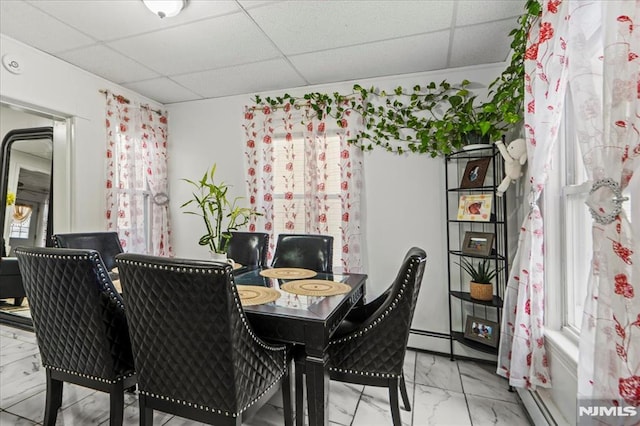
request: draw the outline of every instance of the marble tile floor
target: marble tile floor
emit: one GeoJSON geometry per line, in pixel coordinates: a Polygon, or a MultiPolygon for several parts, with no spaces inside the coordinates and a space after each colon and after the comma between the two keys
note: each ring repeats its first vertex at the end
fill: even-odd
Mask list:
{"type": "MultiPolygon", "coordinates": [[[[494,374],[494,366],[466,361],[451,362],[447,357],[408,350],[405,362],[405,375],[412,411],[400,410],[403,426],[448,425],[503,425],[514,426],[531,424],[516,394],[508,391],[507,381],[494,374]]],[[[45,396],[45,374],[42,368],[34,333],[0,324],[0,426],[19,425],[40,425],[43,419],[45,396]]],[[[371,426],[392,424],[387,389],[331,382],[329,416],[330,426],[371,426]]],[[[74,385],[64,384],[62,407],[57,418],[57,425],[109,425],[109,395],[74,385]]],[[[244,425],[249,426],[282,425],[282,401],[280,392],[244,425]]],[[[124,425],[137,425],[139,420],[136,394],[125,394],[124,425]]],[[[199,423],[155,411],[153,425],[174,426],[193,426],[199,423]]]]}

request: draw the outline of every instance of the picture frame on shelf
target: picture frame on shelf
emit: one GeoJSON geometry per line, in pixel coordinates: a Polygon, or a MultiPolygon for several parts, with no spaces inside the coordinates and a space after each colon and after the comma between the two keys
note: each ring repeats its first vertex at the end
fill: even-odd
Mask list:
{"type": "Polygon", "coordinates": [[[480,159],[468,161],[465,168],[460,185],[460,189],[465,189],[482,187],[492,158],[482,158],[480,159]]]}
{"type": "Polygon", "coordinates": [[[491,253],[495,236],[493,233],[477,232],[466,231],[465,233],[463,242],[461,248],[461,252],[464,254],[470,255],[489,256],[491,253]]]}
{"type": "Polygon", "coordinates": [[[457,220],[461,220],[483,222],[488,222],[491,218],[491,210],[493,199],[493,194],[473,194],[471,195],[460,195],[457,216],[457,220]]]}
{"type": "Polygon", "coordinates": [[[482,318],[467,315],[464,334],[464,338],[495,348],[498,346],[500,335],[500,327],[498,323],[482,318]]]}

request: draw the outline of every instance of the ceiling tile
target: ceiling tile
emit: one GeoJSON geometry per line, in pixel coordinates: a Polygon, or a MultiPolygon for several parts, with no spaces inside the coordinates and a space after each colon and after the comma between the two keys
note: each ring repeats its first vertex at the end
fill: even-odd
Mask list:
{"type": "Polygon", "coordinates": [[[353,1],[306,1],[296,2],[293,8],[290,2],[281,2],[247,11],[284,54],[297,54],[405,36],[448,29],[452,21],[453,1],[439,1],[436,8],[431,1],[377,1],[373,2],[353,1]]]}
{"type": "Polygon", "coordinates": [[[351,80],[355,77],[362,78],[424,71],[446,68],[449,37],[449,30],[441,32],[344,48],[294,56],[290,57],[291,62],[310,83],[315,84],[351,80]]]}
{"type": "Polygon", "coordinates": [[[38,0],[31,3],[36,7],[55,17],[68,23],[77,29],[99,40],[112,40],[167,28],[206,18],[232,13],[240,10],[235,1],[225,0],[227,1],[193,0],[189,1],[186,8],[176,17],[161,19],[146,8],[141,0],[93,1],[63,0],[49,1],[38,0]]]}
{"type": "Polygon", "coordinates": [[[514,26],[510,19],[503,21],[455,29],[451,51],[450,67],[458,67],[471,65],[492,63],[505,61],[510,51],[510,40],[508,34],[514,26]],[[490,40],[491,42],[484,43],[482,48],[478,48],[477,40],[490,40]]]}
{"type": "Polygon", "coordinates": [[[186,9],[178,17],[159,19],[147,10],[140,0],[0,0],[0,32],[5,35],[157,100],[170,103],[202,98],[269,91],[320,83],[326,83],[504,61],[508,56],[510,39],[507,34],[517,25],[516,18],[524,9],[525,0],[301,0],[297,1],[227,0],[190,0],[186,9]]]}
{"type": "Polygon", "coordinates": [[[512,18],[513,27],[515,28],[517,24],[517,17],[524,13],[526,0],[459,0],[457,3],[455,26],[460,26],[471,25],[480,23],[512,18]]]}
{"type": "Polygon", "coordinates": [[[266,61],[191,74],[174,77],[177,82],[205,97],[216,97],[237,94],[252,93],[303,86],[307,83],[296,73],[287,62],[281,59],[266,61]],[[215,85],[211,85],[211,81],[216,81],[215,85]]]}
{"type": "Polygon", "coordinates": [[[21,42],[46,52],[54,53],[66,49],[89,45],[96,41],[77,31],[26,3],[22,1],[10,1],[2,0],[0,4],[0,32],[21,42]]]}
{"type": "Polygon", "coordinates": [[[122,86],[135,91],[147,97],[163,104],[167,104],[203,98],[173,81],[167,78],[159,78],[150,80],[132,83],[121,84],[122,86]]]}
{"type": "Polygon", "coordinates": [[[159,74],[152,71],[139,63],[124,56],[103,45],[92,46],[61,53],[56,56],[79,67],[116,83],[122,83],[135,81],[152,79],[160,76],[159,74]]]}
{"type": "Polygon", "coordinates": [[[283,0],[263,0],[265,1],[259,0],[238,0],[238,3],[245,9],[249,9],[266,5],[266,4],[275,3],[276,3],[283,0]]]}
{"type": "Polygon", "coordinates": [[[108,43],[109,46],[136,60],[163,75],[172,75],[223,67],[279,57],[279,53],[246,16],[240,12],[223,18],[213,18],[193,23],[188,26],[182,26],[108,43]]]}

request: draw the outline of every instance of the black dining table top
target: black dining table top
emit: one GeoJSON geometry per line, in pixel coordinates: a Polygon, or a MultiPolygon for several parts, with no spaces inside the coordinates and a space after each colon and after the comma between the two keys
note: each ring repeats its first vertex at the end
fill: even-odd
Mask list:
{"type": "Polygon", "coordinates": [[[272,338],[284,341],[302,343],[310,337],[297,336],[295,330],[283,330],[282,337],[279,333],[274,334],[260,325],[282,323],[279,325],[292,324],[291,319],[297,324],[305,325],[307,334],[314,329],[328,337],[350,309],[363,298],[365,290],[365,283],[367,276],[363,274],[331,274],[319,273],[312,279],[334,281],[344,283],[352,287],[348,293],[330,296],[305,296],[293,294],[280,289],[281,285],[290,280],[267,278],[260,275],[261,269],[252,269],[242,268],[234,272],[236,286],[249,285],[270,287],[279,291],[282,295],[275,301],[262,304],[243,307],[250,319],[262,319],[267,322],[262,324],[258,321],[251,321],[253,326],[262,330],[272,338]]]}
{"type": "Polygon", "coordinates": [[[278,290],[281,295],[277,300],[263,304],[244,307],[245,311],[252,311],[266,313],[274,312],[280,315],[286,315],[322,319],[331,313],[341,301],[350,296],[362,281],[366,279],[366,275],[360,274],[331,274],[319,273],[311,279],[318,280],[336,281],[347,284],[352,288],[349,293],[332,296],[306,296],[294,294],[280,289],[280,285],[293,280],[285,279],[264,277],[259,274],[262,269],[249,269],[243,268],[234,273],[236,286],[251,285],[269,287],[278,290]]]}

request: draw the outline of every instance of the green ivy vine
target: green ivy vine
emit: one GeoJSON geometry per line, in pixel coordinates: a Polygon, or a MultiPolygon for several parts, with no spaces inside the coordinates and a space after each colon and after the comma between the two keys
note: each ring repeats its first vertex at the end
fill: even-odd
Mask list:
{"type": "Polygon", "coordinates": [[[366,152],[378,147],[397,154],[409,152],[429,154],[433,157],[449,154],[462,148],[472,136],[484,138],[490,141],[498,140],[504,132],[518,125],[523,119],[524,109],[524,59],[528,30],[541,13],[541,6],[538,0],[527,0],[524,13],[518,19],[518,27],[510,31],[512,55],[509,65],[489,86],[489,101],[479,102],[476,95],[468,87],[473,84],[467,79],[455,85],[445,81],[416,85],[410,89],[399,86],[389,93],[374,87],[366,88],[356,83],[351,93],[345,95],[335,92],[331,94],[314,92],[298,97],[288,95],[263,98],[257,95],[253,98],[257,105],[267,105],[274,109],[281,108],[288,104],[298,108],[308,106],[319,119],[333,118],[340,127],[345,114],[355,112],[362,117],[364,128],[348,140],[366,152]]]}

